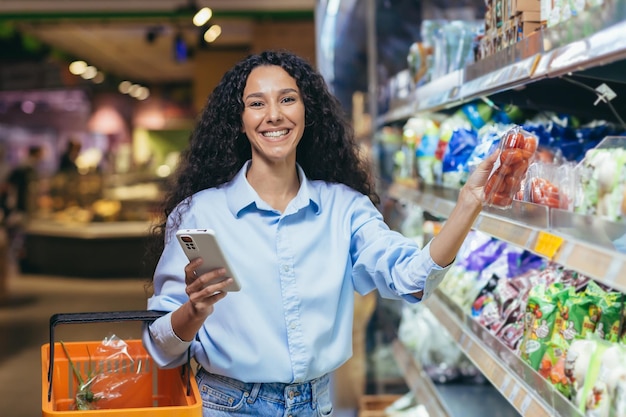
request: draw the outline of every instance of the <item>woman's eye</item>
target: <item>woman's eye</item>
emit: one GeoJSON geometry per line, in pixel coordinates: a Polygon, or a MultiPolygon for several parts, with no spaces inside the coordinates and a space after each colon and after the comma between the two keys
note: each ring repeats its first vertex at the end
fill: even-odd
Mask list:
{"type": "Polygon", "coordinates": [[[283,103],[289,103],[297,101],[295,97],[284,97],[282,100],[283,103]]]}
{"type": "Polygon", "coordinates": [[[259,107],[263,106],[263,103],[258,101],[253,102],[249,103],[249,107],[259,107]]]}

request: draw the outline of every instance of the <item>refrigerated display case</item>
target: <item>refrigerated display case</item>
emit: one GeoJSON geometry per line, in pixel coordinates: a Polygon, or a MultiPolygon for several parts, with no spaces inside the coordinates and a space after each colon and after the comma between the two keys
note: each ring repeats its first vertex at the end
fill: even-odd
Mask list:
{"type": "Polygon", "coordinates": [[[25,227],[24,253],[20,263],[23,272],[88,277],[146,277],[150,275],[152,266],[144,263],[148,238],[152,219],[163,192],[164,180],[142,172],[121,174],[58,175],[41,181],[45,182],[38,209],[31,217],[25,227]]]}

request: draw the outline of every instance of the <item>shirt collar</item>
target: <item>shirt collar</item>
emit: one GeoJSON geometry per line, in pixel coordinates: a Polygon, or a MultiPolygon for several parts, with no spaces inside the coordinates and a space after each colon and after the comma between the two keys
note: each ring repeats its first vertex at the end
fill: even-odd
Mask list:
{"type": "MultiPolygon", "coordinates": [[[[234,217],[239,217],[242,211],[252,205],[256,205],[257,209],[264,210],[271,210],[267,203],[263,202],[254,189],[247,180],[246,173],[252,161],[248,160],[230,182],[225,185],[225,191],[228,207],[234,217]]],[[[283,215],[290,214],[308,206],[310,204],[315,214],[319,214],[321,210],[319,190],[308,180],[301,166],[296,164],[300,180],[300,187],[296,196],[289,205],[283,215]]]]}

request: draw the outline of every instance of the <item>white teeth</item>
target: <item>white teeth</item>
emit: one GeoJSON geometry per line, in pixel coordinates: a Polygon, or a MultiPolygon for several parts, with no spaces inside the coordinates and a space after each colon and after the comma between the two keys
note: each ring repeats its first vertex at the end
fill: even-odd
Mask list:
{"type": "Polygon", "coordinates": [[[266,137],[278,137],[284,135],[288,133],[288,130],[284,130],[280,131],[267,132],[261,133],[266,137]]]}

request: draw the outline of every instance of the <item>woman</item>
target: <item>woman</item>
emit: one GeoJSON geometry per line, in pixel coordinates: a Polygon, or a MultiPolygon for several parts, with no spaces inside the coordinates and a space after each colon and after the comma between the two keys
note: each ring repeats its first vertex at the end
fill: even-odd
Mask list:
{"type": "Polygon", "coordinates": [[[329,374],[350,358],[354,291],[365,294],[377,288],[382,296],[416,302],[428,296],[445,274],[482,207],[483,186],[493,163],[493,157],[481,164],[460,192],[456,207],[438,236],[421,250],[413,241],[389,230],[374,203],[378,202],[367,167],[359,157],[359,150],[337,100],[329,92],[322,77],[306,61],[287,52],[268,51],[246,58],[229,70],[211,94],[175,175],[176,181],[165,201],[164,216],[156,232],[164,247],[153,278],[154,294],[148,301],[148,309],[171,311],[153,323],[144,334],[144,344],[159,366],[172,367],[185,363],[188,347],[200,366],[196,374],[206,416],[330,415],[332,408],[328,386],[329,374]],[[187,261],[173,234],[180,228],[211,228],[216,232],[227,258],[235,265],[243,288],[238,292],[223,292],[230,280],[216,283],[224,274],[223,268],[195,277],[202,260],[187,261]]]}

